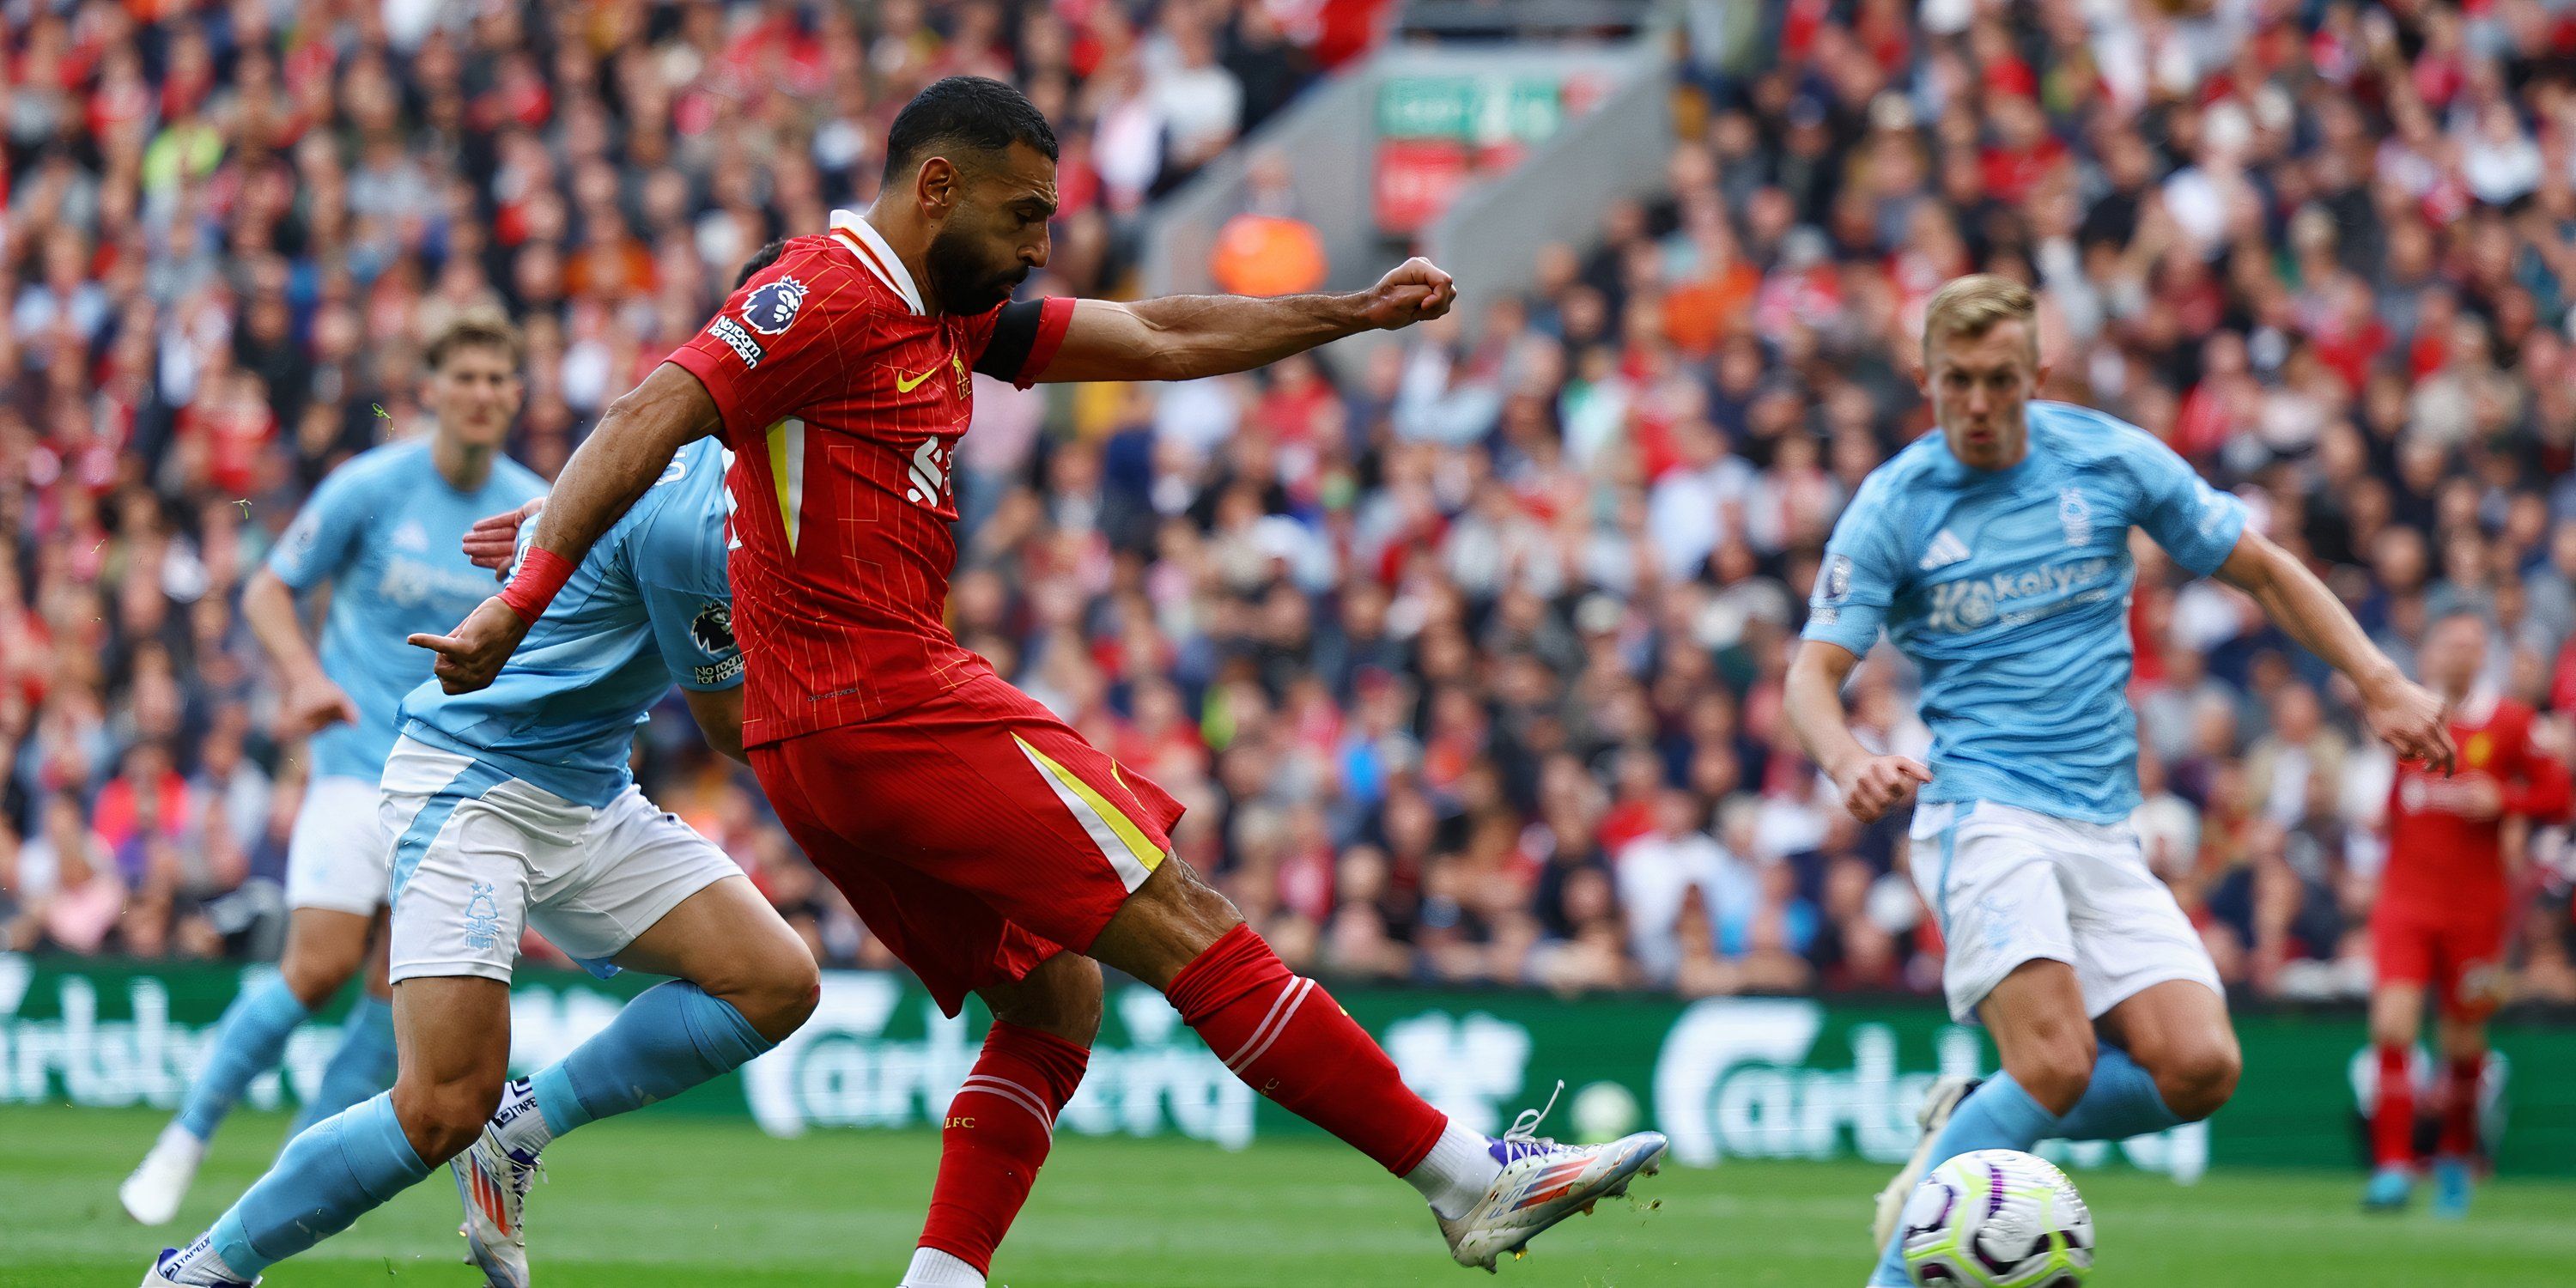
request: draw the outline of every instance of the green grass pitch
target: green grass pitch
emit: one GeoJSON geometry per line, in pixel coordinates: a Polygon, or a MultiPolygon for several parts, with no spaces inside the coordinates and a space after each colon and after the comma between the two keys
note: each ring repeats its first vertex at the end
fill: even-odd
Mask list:
{"type": "MultiPolygon", "coordinates": [[[[891,1288],[909,1255],[938,1151],[932,1134],[835,1132],[778,1142],[740,1125],[651,1112],[588,1129],[550,1151],[551,1177],[530,1198],[536,1282],[544,1288],[655,1288],[710,1285],[891,1288]]],[[[1025,1288],[1393,1288],[1490,1282],[1451,1264],[1427,1214],[1407,1189],[1328,1141],[1268,1142],[1236,1155],[1194,1143],[1065,1137],[997,1264],[995,1282],[1025,1288]]],[[[2079,1174],[2097,1216],[2104,1259],[2091,1283],[2109,1288],[2563,1288],[2576,1256],[2576,1185],[2506,1181],[2487,1187],[2467,1222],[2446,1226],[2421,1215],[2365,1219],[2354,1208],[2359,1176],[2222,1173],[2191,1189],[2131,1172],[2079,1174]]],[[[1528,1259],[1502,1266],[1504,1288],[1859,1288],[1869,1266],[1865,1224],[1884,1170],[1868,1166],[1763,1163],[1669,1170],[1637,1187],[1656,1207],[1613,1201],[1539,1239],[1528,1259]]],[[[198,1231],[264,1166],[284,1127],[275,1115],[242,1114],[223,1133],[178,1223],[159,1232],[134,1228],[117,1209],[112,1190],[163,1123],[158,1113],[0,1107],[0,1287],[132,1288],[155,1250],[198,1231]]],[[[476,1287],[478,1274],[459,1262],[454,1193],[443,1171],[340,1237],[269,1272],[268,1288],[476,1287]]]]}

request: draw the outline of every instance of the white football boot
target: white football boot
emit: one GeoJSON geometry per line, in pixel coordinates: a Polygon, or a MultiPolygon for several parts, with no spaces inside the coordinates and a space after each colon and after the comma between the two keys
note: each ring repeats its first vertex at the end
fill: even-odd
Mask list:
{"type": "Polygon", "coordinates": [[[206,1152],[207,1143],[174,1122],[166,1127],[145,1157],[117,1190],[121,1206],[134,1221],[146,1226],[160,1226],[172,1220],[181,1205],[206,1152]]]}
{"type": "Polygon", "coordinates": [[[164,1249],[155,1260],[139,1288],[256,1288],[260,1280],[256,1277],[248,1282],[231,1279],[218,1279],[209,1284],[170,1277],[169,1270],[189,1251],[193,1251],[196,1245],[192,1244],[190,1249],[164,1249]]]}
{"type": "Polygon", "coordinates": [[[1624,1195],[1636,1174],[1655,1175],[1668,1149],[1666,1136],[1652,1131],[1632,1134],[1607,1144],[1587,1146],[1561,1144],[1534,1134],[1548,1109],[1524,1110],[1508,1133],[1490,1146],[1502,1170],[1481,1199],[1456,1219],[1440,1218],[1438,1223],[1458,1264],[1493,1271],[1504,1254],[1519,1256],[1530,1239],[1577,1212],[1589,1213],[1600,1198],[1624,1195]]]}
{"type": "Polygon", "coordinates": [[[490,1288],[529,1288],[530,1281],[523,1226],[525,1195],[542,1168],[537,1155],[503,1146],[496,1127],[488,1124],[474,1145],[448,1162],[464,1211],[469,1259],[485,1273],[490,1288]]]}
{"type": "Polygon", "coordinates": [[[1916,1116],[1921,1131],[1917,1149],[1903,1170],[1877,1195],[1872,1247],[1882,1253],[1897,1231],[1906,1204],[1928,1168],[1933,1146],[1959,1104],[1982,1084],[1982,1079],[1961,1075],[1947,1075],[1933,1082],[1916,1116]]]}

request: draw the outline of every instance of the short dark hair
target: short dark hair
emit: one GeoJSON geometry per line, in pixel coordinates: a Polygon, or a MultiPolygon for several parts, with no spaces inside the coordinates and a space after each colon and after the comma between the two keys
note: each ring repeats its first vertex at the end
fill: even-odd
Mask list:
{"type": "Polygon", "coordinates": [[[740,290],[754,276],[776,262],[783,252],[786,241],[782,238],[772,240],[760,248],[741,268],[734,286],[734,290],[740,290]]]}
{"type": "Polygon", "coordinates": [[[940,79],[919,92],[896,116],[887,138],[885,181],[889,186],[916,168],[925,156],[939,149],[960,147],[999,153],[1014,143],[1024,143],[1053,161],[1058,158],[1058,141],[1042,113],[1016,88],[992,78],[959,75],[940,79]]]}

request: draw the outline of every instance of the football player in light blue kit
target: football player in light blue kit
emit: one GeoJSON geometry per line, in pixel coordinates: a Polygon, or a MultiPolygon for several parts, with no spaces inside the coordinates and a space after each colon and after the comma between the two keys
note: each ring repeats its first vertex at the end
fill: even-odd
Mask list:
{"type": "Polygon", "coordinates": [[[682,451],[652,488],[590,552],[492,687],[453,697],[427,681],[401,703],[401,735],[383,772],[383,813],[393,844],[390,971],[405,1060],[394,1088],[323,1122],[291,1143],[274,1168],[187,1250],[164,1252],[145,1285],[236,1285],[320,1241],[448,1162],[465,1207],[471,1251],[494,1288],[527,1288],[522,1202],[541,1150],[558,1134],[669,1097],[741,1065],[792,1032],[813,1009],[820,984],[811,952],[721,850],[642,797],[628,766],[635,730],[675,681],[716,749],[741,759],[742,659],[730,628],[722,447],[704,440],[682,451]],[[637,996],[606,1029],[531,1078],[509,1083],[509,982],[522,929],[529,925],[603,976],[622,966],[675,978],[637,996]]]}
{"type": "Polygon", "coordinates": [[[2288,633],[2356,683],[2370,728],[2405,758],[2450,762],[2441,702],[2402,676],[2309,569],[2254,530],[2240,501],[2207,487],[2183,460],[2144,431],[2089,409],[2032,399],[2043,378],[2032,293],[2012,280],[1983,274],[1948,283],[1928,306],[1924,384],[1941,431],[1912,443],[1868,477],[1835,528],[1787,686],[1788,715],[1808,752],[1865,822],[1915,797],[1911,869],[1946,943],[1945,990],[1954,1016],[1985,1022],[2005,1066],[1993,1079],[1937,1083],[1922,1110],[1923,1145],[1879,1200],[1874,1288],[1910,1285],[1897,1237],[1905,1203],[1923,1172],[1961,1153],[1990,1148],[2027,1150],[2045,1138],[2118,1139],[2208,1117],[2232,1095],[2241,1066],[2219,978],[2196,932],[2146,863],[2127,820],[2139,803],[2127,611],[2134,573],[2128,530],[2138,526],[2181,566],[2244,590],[2288,633]],[[1865,747],[1849,732],[1840,687],[1883,630],[1923,674],[1922,714],[1936,736],[1927,766],[1865,747]]]}
{"type": "Polygon", "coordinates": [[[128,1214],[148,1226],[173,1218],[214,1133],[253,1079],[279,1065],[289,1035],[371,962],[369,977],[316,1093],[307,1098],[296,1131],[386,1088],[396,1063],[380,945],[371,957],[368,944],[386,895],[388,840],[378,823],[377,782],[395,737],[395,707],[429,672],[429,659],[403,642],[410,632],[440,629],[489,593],[489,580],[459,550],[473,520],[544,494],[544,481],[500,452],[521,400],[518,332],[496,311],[462,313],[430,343],[424,400],[437,418],[433,434],[364,452],[325,477],[243,593],[243,613],[285,683],[276,732],[283,742],[308,737],[308,779],[288,847],[289,928],[278,974],[244,990],[229,1007],[178,1114],[118,1193],[128,1214]],[[318,653],[306,636],[296,598],[329,587],[318,653]]]}

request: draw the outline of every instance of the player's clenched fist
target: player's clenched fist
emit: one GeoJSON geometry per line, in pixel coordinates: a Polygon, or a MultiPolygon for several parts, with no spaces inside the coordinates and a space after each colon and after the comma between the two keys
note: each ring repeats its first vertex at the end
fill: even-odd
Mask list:
{"type": "Polygon", "coordinates": [[[1388,272],[1369,291],[1362,310],[1369,323],[1377,329],[1397,329],[1446,315],[1457,296],[1453,278],[1423,257],[1412,257],[1388,272]]]}
{"type": "Polygon", "coordinates": [[[1929,770],[1911,758],[1895,755],[1870,756],[1835,778],[1846,805],[1855,818],[1864,823],[1875,822],[1896,806],[1911,799],[1918,785],[1931,783],[1932,776],[1929,770]]]}
{"type": "Polygon", "coordinates": [[[407,643],[439,654],[432,671],[447,694],[477,691],[490,685],[532,625],[497,596],[485,599],[449,636],[418,633],[408,637],[407,643]]]}
{"type": "Polygon", "coordinates": [[[283,697],[276,721],[276,734],[285,739],[303,738],[333,724],[358,722],[359,717],[353,702],[339,686],[317,671],[291,685],[283,697]]]}

